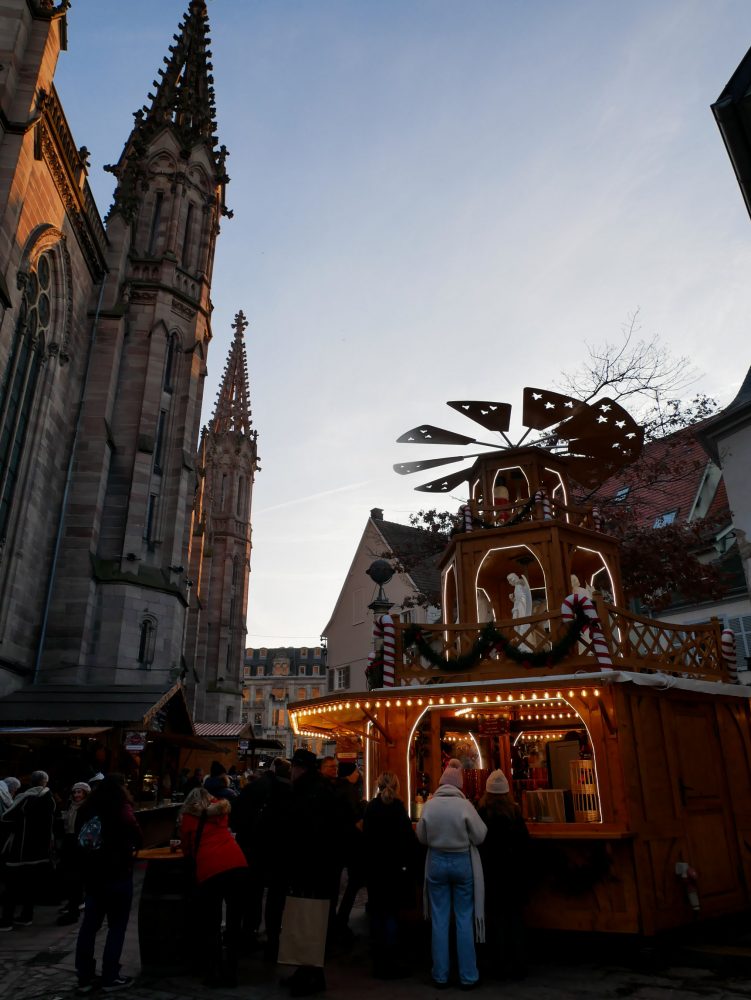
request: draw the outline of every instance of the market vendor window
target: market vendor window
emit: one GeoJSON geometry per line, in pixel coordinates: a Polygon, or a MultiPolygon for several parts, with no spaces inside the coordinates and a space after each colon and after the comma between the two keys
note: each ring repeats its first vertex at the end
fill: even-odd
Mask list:
{"type": "MultiPolygon", "coordinates": [[[[484,792],[488,773],[500,767],[509,780],[511,794],[530,824],[596,823],[602,821],[594,752],[587,726],[576,706],[578,691],[523,690],[483,693],[472,687],[426,698],[427,706],[414,725],[409,742],[408,775],[412,817],[418,818],[425,801],[433,793],[449,759],[456,758],[462,763],[465,795],[477,803],[484,792]]],[[[600,695],[590,691],[587,696],[590,701],[600,695]]]]}

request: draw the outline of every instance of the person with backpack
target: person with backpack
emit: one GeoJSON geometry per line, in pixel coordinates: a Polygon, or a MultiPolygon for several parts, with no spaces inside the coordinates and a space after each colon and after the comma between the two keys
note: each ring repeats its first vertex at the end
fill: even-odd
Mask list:
{"type": "Polygon", "coordinates": [[[110,774],[98,783],[80,810],[82,822],[78,836],[83,872],[85,896],[84,914],[78,936],[75,959],[79,994],[88,994],[100,987],[103,993],[115,992],[132,986],[134,979],[121,975],[120,962],[133,896],[133,870],[134,856],[142,841],[141,831],[134,814],[131,797],[122,775],[110,774]],[[101,981],[96,975],[95,947],[97,934],[106,916],[108,927],[102,960],[101,981]]]}
{"type": "Polygon", "coordinates": [[[45,879],[49,880],[52,871],[53,825],[56,804],[48,786],[49,778],[45,771],[34,771],[30,777],[30,788],[16,796],[12,804],[2,815],[2,826],[7,835],[4,840],[2,858],[5,865],[6,890],[0,921],[0,931],[13,931],[15,907],[21,904],[21,912],[15,924],[28,927],[32,924],[36,897],[45,879]]]}

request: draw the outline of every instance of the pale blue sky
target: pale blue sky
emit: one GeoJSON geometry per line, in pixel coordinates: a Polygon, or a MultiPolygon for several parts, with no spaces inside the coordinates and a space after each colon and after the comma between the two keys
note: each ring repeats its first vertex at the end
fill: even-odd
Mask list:
{"type": "MultiPolygon", "coordinates": [[[[384,507],[387,519],[402,521],[429,501],[391,471],[391,463],[441,454],[393,443],[401,432],[424,420],[472,434],[472,425],[445,407],[445,399],[507,399],[519,413],[523,385],[549,385],[584,357],[584,343],[616,339],[628,314],[640,308],[644,334],[658,333],[675,352],[688,354],[704,377],[696,387],[729,401],[751,362],[751,227],[710,108],[751,43],[751,7],[746,0],[591,0],[494,0],[210,0],[220,140],[230,149],[228,202],[236,217],[223,223],[213,278],[214,321],[205,401],[208,420],[229,344],[233,314],[241,307],[249,317],[248,346],[252,401],[262,463],[254,494],[254,540],[247,645],[310,644],[326,625],[371,507],[384,507]]],[[[69,52],[61,54],[57,82],[76,141],[92,150],[90,183],[105,214],[113,181],[100,167],[116,160],[188,0],[75,0],[69,14],[69,52]]]]}

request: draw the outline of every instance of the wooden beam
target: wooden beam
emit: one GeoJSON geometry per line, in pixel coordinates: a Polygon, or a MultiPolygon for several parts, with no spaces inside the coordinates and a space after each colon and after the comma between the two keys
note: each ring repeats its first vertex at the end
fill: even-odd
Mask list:
{"type": "Polygon", "coordinates": [[[363,714],[383,736],[388,747],[393,747],[394,743],[385,727],[366,709],[362,708],[361,710],[363,714]]]}

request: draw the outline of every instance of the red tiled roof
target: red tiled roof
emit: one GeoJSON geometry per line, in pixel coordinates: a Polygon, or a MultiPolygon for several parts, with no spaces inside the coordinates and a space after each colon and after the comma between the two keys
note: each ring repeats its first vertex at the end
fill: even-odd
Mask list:
{"type": "MultiPolygon", "coordinates": [[[[622,502],[635,515],[638,525],[650,528],[660,516],[676,510],[675,523],[684,522],[690,514],[709,461],[695,434],[698,425],[646,444],[638,462],[604,483],[592,501],[596,503],[608,504],[608,512],[612,514],[618,509],[614,498],[619,491],[628,485],[629,493],[622,502]]],[[[720,479],[708,508],[700,512],[700,516],[726,516],[730,522],[730,511],[724,481],[720,479]]]]}

